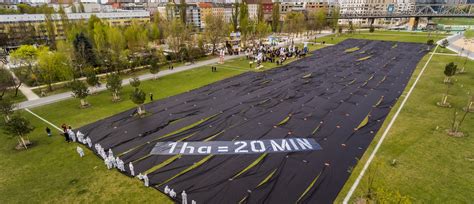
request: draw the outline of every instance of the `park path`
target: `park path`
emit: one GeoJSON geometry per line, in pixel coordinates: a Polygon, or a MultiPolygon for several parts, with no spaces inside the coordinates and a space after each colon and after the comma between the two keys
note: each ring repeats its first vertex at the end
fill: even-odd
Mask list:
{"type": "MultiPolygon", "coordinates": [[[[73,97],[72,92],[68,90],[68,92],[61,93],[40,98],[39,97],[34,99],[22,102],[17,104],[17,109],[33,108],[49,104],[68,99],[73,97]]],[[[157,78],[172,74],[189,70],[204,66],[218,63],[219,58],[214,58],[204,61],[200,61],[190,65],[185,65],[177,67],[172,70],[168,70],[160,71],[156,76],[157,78]]],[[[154,74],[145,74],[137,77],[142,81],[156,78],[154,74]]],[[[91,92],[98,92],[106,90],[105,84],[102,84],[98,87],[94,88],[91,92]]],[[[230,60],[246,56],[242,54],[240,55],[236,55],[226,56],[224,60],[230,60]]],[[[308,39],[314,39],[314,37],[322,37],[332,34],[330,33],[322,33],[311,37],[308,39]]],[[[303,42],[309,38],[302,37],[304,38],[296,38],[293,43],[299,43],[303,42]]],[[[127,79],[123,79],[123,86],[128,85],[130,78],[125,78],[127,79]]],[[[276,47],[286,46],[290,42],[283,42],[285,43],[281,43],[276,47]]],[[[32,92],[30,88],[29,91],[32,92]]]]}
{"type": "MultiPolygon", "coordinates": [[[[446,38],[449,42],[449,44],[447,47],[448,49],[453,51],[459,54],[460,52],[462,57],[467,57],[472,60],[474,60],[474,51],[467,52],[463,47],[459,46],[459,43],[454,43],[462,38],[463,38],[463,32],[461,32],[450,36],[446,38]]],[[[441,40],[436,43],[440,44],[444,39],[441,40]]]]}
{"type": "MultiPolygon", "coordinates": [[[[36,100],[41,98],[37,95],[37,94],[32,91],[30,87],[23,83],[22,83],[20,87],[19,86],[19,90],[27,99],[28,100],[36,100]]],[[[20,81],[16,75],[15,75],[13,71],[11,71],[9,64],[5,65],[6,68],[10,73],[13,77],[18,84],[20,81]]]]}

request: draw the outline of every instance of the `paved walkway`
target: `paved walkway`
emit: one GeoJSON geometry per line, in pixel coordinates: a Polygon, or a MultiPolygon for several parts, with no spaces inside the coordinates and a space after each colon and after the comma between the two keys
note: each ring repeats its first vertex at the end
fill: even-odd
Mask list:
{"type": "MultiPolygon", "coordinates": [[[[22,93],[27,99],[28,100],[36,100],[40,98],[37,94],[32,91],[30,87],[23,83],[22,84],[19,88],[19,89],[22,93]]],[[[15,72],[11,71],[9,64],[5,65],[6,69],[10,72],[14,79],[18,82],[20,81],[14,73],[15,72]]]]}
{"type": "MultiPolygon", "coordinates": [[[[462,51],[463,49],[463,47],[459,46],[459,43],[454,43],[462,38],[463,38],[463,33],[459,33],[448,37],[446,38],[449,42],[448,49],[453,51],[459,54],[460,52],[462,57],[467,57],[472,60],[474,60],[474,51],[468,52],[466,50],[462,51]]],[[[441,40],[436,43],[440,44],[444,39],[441,40]]]]}
{"type": "MultiPolygon", "coordinates": [[[[52,95],[46,97],[29,100],[21,103],[17,104],[17,109],[32,108],[53,103],[71,98],[73,97],[71,91],[68,92],[52,95]]],[[[172,70],[168,70],[160,71],[155,77],[161,77],[180,72],[200,67],[213,64],[218,63],[219,58],[215,58],[209,60],[201,61],[194,64],[177,67],[172,70]]],[[[155,75],[149,74],[145,74],[138,77],[141,81],[152,79],[154,79],[155,75]]],[[[101,84],[101,85],[90,92],[98,92],[106,90],[105,84],[101,84]]],[[[225,56],[225,60],[229,60],[246,56],[242,54],[240,55],[225,56]]],[[[330,34],[332,33],[323,33],[315,35],[309,39],[314,39],[315,36],[319,38],[330,34]]],[[[300,38],[294,40],[295,43],[299,43],[304,42],[308,38],[300,38]]],[[[124,86],[129,84],[129,78],[124,79],[122,83],[124,86]]],[[[288,42],[284,43],[278,44],[278,47],[285,46],[288,42]]]]}

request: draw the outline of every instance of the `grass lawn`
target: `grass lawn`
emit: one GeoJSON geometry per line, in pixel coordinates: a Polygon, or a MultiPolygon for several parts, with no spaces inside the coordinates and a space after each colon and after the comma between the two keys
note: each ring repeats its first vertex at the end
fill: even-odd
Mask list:
{"type": "MultiPolygon", "coordinates": [[[[72,90],[64,84],[60,84],[58,85],[53,85],[53,90],[49,91],[47,87],[43,88],[46,97],[52,95],[66,92],[72,90]]],[[[131,72],[121,73],[121,78],[124,79],[132,77],[136,77],[141,75],[148,74],[150,73],[148,68],[144,68],[142,69],[135,69],[135,70],[131,72]]],[[[206,56],[196,60],[197,62],[202,61],[209,60],[215,58],[217,58],[217,56],[206,56]]],[[[182,62],[175,62],[171,64],[175,67],[182,66],[186,63],[182,62]]],[[[37,94],[37,95],[41,97],[41,88],[36,88],[38,89],[33,89],[33,92],[37,94]]],[[[100,82],[102,83],[106,83],[106,81],[105,76],[100,78],[100,82]]],[[[168,65],[162,65],[161,70],[167,69],[168,65]]]]}
{"type": "Polygon", "coordinates": [[[316,42],[320,43],[324,41],[329,44],[336,44],[346,39],[351,38],[359,39],[380,40],[405,42],[426,43],[428,39],[433,39],[435,42],[447,36],[445,33],[433,33],[429,34],[424,32],[417,32],[395,31],[376,31],[373,33],[366,31],[356,32],[353,34],[348,34],[346,33],[338,35],[334,34],[316,39],[316,42]]]}
{"type": "Polygon", "coordinates": [[[433,21],[436,23],[446,25],[474,25],[474,18],[433,18],[433,21]]]}
{"type": "Polygon", "coordinates": [[[474,37],[474,30],[466,30],[464,34],[465,38],[469,39],[473,39],[474,37]]]}
{"type": "Polygon", "coordinates": [[[21,92],[19,89],[16,97],[15,94],[15,90],[8,90],[3,97],[11,97],[12,100],[16,103],[26,101],[27,99],[21,92]]]}
{"type": "MultiPolygon", "coordinates": [[[[447,135],[445,131],[450,125],[454,113],[453,109],[437,107],[436,102],[440,101],[445,88],[443,83],[444,75],[444,67],[447,63],[453,61],[461,67],[465,60],[455,56],[448,56],[434,55],[431,61],[386,138],[380,149],[353,196],[352,201],[364,196],[368,190],[369,176],[374,180],[372,187],[386,203],[397,203],[402,198],[407,198],[416,203],[470,203],[474,197],[474,191],[471,190],[474,182],[474,136],[474,113],[468,114],[460,130],[470,135],[462,138],[454,138],[447,135]],[[396,165],[390,165],[393,160],[397,160],[396,165]]],[[[458,111],[468,104],[468,92],[474,93],[474,61],[468,61],[467,74],[459,74],[454,77],[455,81],[452,87],[448,100],[458,111]]],[[[380,131],[354,171],[335,203],[342,201],[355,180],[383,132],[402,100],[399,100],[380,131]]],[[[409,88],[429,57],[425,56],[423,60],[418,64],[417,69],[408,86],[409,88]]],[[[407,87],[402,97],[408,92],[407,87]]]]}

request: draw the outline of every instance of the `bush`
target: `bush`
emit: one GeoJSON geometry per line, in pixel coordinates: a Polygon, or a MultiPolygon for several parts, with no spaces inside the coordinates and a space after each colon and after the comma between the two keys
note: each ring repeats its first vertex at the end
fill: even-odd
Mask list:
{"type": "Polygon", "coordinates": [[[446,39],[444,39],[441,44],[441,47],[446,48],[448,45],[449,47],[449,41],[446,39]]]}
{"type": "Polygon", "coordinates": [[[371,33],[373,33],[375,30],[376,29],[372,26],[370,26],[369,31],[371,33]]]}
{"type": "Polygon", "coordinates": [[[430,39],[427,41],[427,45],[431,45],[430,46],[434,44],[434,40],[430,39]]]}

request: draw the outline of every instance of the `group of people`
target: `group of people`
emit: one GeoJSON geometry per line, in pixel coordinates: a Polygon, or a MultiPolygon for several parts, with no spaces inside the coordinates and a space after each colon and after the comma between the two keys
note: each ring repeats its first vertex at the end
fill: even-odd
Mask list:
{"type": "Polygon", "coordinates": [[[308,43],[304,43],[303,49],[300,49],[297,45],[296,47],[293,43],[287,47],[283,47],[277,48],[273,46],[267,45],[262,44],[245,49],[245,54],[247,59],[250,60],[249,65],[251,69],[254,61],[257,63],[257,68],[259,68],[262,62],[268,62],[275,63],[279,65],[283,64],[288,58],[292,57],[296,57],[300,58],[305,56],[309,50],[308,49],[308,43]]]}
{"type": "MultiPolygon", "coordinates": [[[[110,149],[106,152],[104,148],[97,142],[94,147],[98,155],[103,159],[105,164],[108,169],[117,168],[119,171],[124,172],[126,171],[125,166],[125,162],[118,157],[114,157],[112,149],[110,149]]],[[[88,146],[90,148],[92,148],[92,142],[90,137],[85,137],[85,135],[78,130],[76,134],[72,129],[72,127],[62,123],[63,134],[67,142],[78,142],[88,146]]],[[[149,185],[149,179],[146,174],[138,173],[137,178],[144,181],[144,185],[148,187],[149,185]]],[[[172,198],[176,198],[177,194],[174,190],[166,186],[164,192],[172,198]]],[[[182,204],[187,204],[187,193],[183,190],[181,194],[182,204]]],[[[84,157],[84,150],[80,146],[76,146],[76,150],[80,157],[84,157]]],[[[131,176],[135,176],[134,166],[132,162],[129,162],[129,169],[131,176]]],[[[47,136],[51,136],[51,129],[48,127],[46,127],[47,136]]],[[[196,204],[196,201],[192,200],[191,204],[196,204]]]]}

